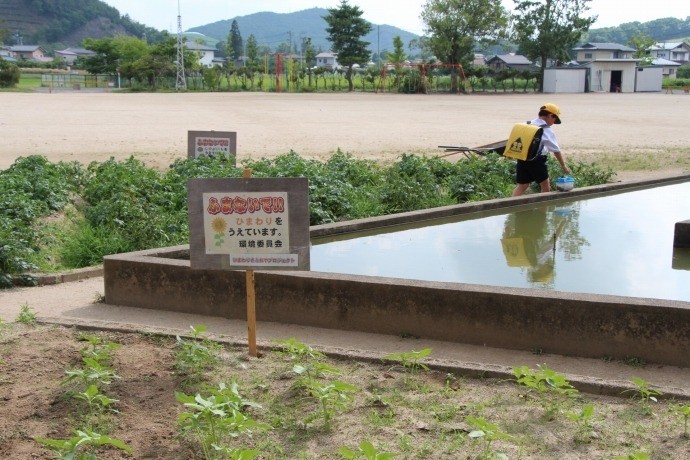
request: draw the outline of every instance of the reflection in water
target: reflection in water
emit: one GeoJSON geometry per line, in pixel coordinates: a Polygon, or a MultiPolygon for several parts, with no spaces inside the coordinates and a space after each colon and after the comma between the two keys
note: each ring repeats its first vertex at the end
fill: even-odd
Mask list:
{"type": "Polygon", "coordinates": [[[388,233],[368,234],[355,238],[351,235],[325,242],[315,241],[311,251],[311,269],[316,271],[432,281],[468,283],[512,287],[533,287],[564,291],[690,301],[690,253],[673,248],[673,233],[676,222],[690,219],[690,182],[679,184],[632,191],[585,199],[565,201],[539,207],[522,207],[512,213],[464,216],[451,221],[423,222],[413,227],[384,229],[388,233]]]}
{"type": "Polygon", "coordinates": [[[553,285],[556,245],[568,221],[572,211],[566,208],[561,208],[555,211],[553,207],[540,206],[535,208],[511,213],[506,216],[501,243],[508,266],[526,268],[528,280],[533,283],[539,283],[549,286],[553,285]]]}

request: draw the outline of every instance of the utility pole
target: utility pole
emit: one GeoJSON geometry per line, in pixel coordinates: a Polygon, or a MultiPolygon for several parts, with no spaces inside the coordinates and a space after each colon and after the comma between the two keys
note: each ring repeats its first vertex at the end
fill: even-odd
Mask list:
{"type": "Polygon", "coordinates": [[[187,87],[184,69],[184,45],[182,37],[182,30],[180,8],[180,4],[178,0],[178,9],[177,24],[178,28],[177,37],[177,47],[176,68],[177,72],[176,79],[176,90],[187,90],[187,87]]]}

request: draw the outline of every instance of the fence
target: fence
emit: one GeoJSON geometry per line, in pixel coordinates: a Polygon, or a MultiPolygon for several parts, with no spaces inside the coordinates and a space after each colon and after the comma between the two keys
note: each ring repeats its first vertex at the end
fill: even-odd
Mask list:
{"type": "Polygon", "coordinates": [[[58,74],[41,74],[41,86],[51,88],[70,88],[74,89],[89,88],[110,88],[117,87],[117,77],[112,75],[58,74]]]}

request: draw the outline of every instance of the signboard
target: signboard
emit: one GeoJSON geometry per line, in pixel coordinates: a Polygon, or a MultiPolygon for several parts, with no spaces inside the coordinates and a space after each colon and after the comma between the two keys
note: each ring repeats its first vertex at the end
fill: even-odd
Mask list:
{"type": "Polygon", "coordinates": [[[194,158],[206,155],[217,154],[223,155],[234,163],[236,156],[237,132],[215,131],[188,131],[188,158],[194,158]]]}
{"type": "Polygon", "coordinates": [[[244,178],[240,179],[193,179],[188,182],[188,190],[190,229],[190,261],[192,269],[282,270],[309,270],[309,233],[308,182],[306,178],[244,178]]]}

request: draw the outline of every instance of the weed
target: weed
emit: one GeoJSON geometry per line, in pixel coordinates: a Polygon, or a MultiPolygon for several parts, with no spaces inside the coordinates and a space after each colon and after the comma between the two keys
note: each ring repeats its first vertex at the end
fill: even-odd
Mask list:
{"type": "Polygon", "coordinates": [[[53,451],[59,454],[61,459],[72,459],[89,460],[97,458],[95,452],[90,447],[112,446],[131,454],[132,450],[129,446],[119,439],[113,438],[88,430],[73,430],[74,437],[64,440],[39,437],[33,438],[38,442],[46,446],[53,451]],[[82,454],[77,455],[78,451],[82,454]]]}
{"type": "Polygon", "coordinates": [[[492,459],[490,458],[508,459],[507,455],[501,452],[497,452],[491,448],[492,443],[497,440],[505,440],[513,442],[519,441],[516,437],[501,431],[497,425],[489,423],[485,419],[468,416],[465,421],[474,428],[469,434],[470,438],[483,444],[482,453],[476,458],[483,459],[492,459]]]}
{"type": "Polygon", "coordinates": [[[186,376],[189,381],[198,381],[202,378],[203,373],[219,362],[220,358],[218,354],[220,348],[219,344],[208,339],[203,334],[208,328],[203,325],[191,326],[192,340],[186,340],[179,336],[176,336],[177,345],[179,350],[175,357],[175,363],[174,367],[178,374],[186,376]]]}
{"type": "Polygon", "coordinates": [[[404,368],[408,370],[413,374],[417,373],[420,370],[428,371],[430,368],[420,361],[430,355],[432,351],[430,348],[426,348],[419,351],[414,351],[403,353],[396,353],[385,355],[382,360],[392,361],[400,363],[404,368]]]}
{"type": "Polygon", "coordinates": [[[614,460],[648,460],[650,459],[650,455],[646,453],[642,452],[637,452],[635,453],[621,455],[614,457],[614,460]]]}
{"type": "Polygon", "coordinates": [[[89,342],[88,346],[83,348],[80,352],[83,357],[91,358],[103,365],[109,365],[114,351],[121,347],[121,345],[115,342],[105,341],[100,337],[93,335],[84,333],[80,333],[77,340],[89,342]]]}
{"type": "Polygon", "coordinates": [[[684,427],[683,438],[689,438],[688,429],[688,424],[690,417],[690,407],[689,403],[684,405],[679,405],[674,408],[675,411],[681,415],[684,419],[684,427]]]}
{"type": "Polygon", "coordinates": [[[237,383],[233,381],[230,387],[221,382],[217,389],[212,389],[209,396],[205,397],[200,394],[192,396],[179,392],[175,393],[176,400],[184,405],[187,410],[178,416],[178,420],[184,433],[198,440],[207,459],[216,458],[212,452],[219,451],[234,455],[229,458],[253,458],[257,453],[252,451],[236,450],[231,448],[227,445],[228,439],[232,439],[240,434],[250,434],[255,430],[263,430],[272,429],[269,425],[255,421],[241,411],[246,407],[261,407],[257,404],[243,399],[239,392],[237,383]]]}
{"type": "Polygon", "coordinates": [[[96,292],[94,296],[94,300],[93,303],[98,303],[102,304],[107,302],[106,301],[105,294],[104,294],[97,292],[96,292]]]}
{"type": "Polygon", "coordinates": [[[21,305],[20,313],[18,315],[16,321],[23,324],[28,325],[35,325],[37,321],[36,313],[32,311],[28,304],[21,305]]]}
{"type": "Polygon", "coordinates": [[[98,388],[102,388],[103,385],[109,385],[114,380],[121,378],[114,370],[95,359],[90,357],[83,357],[82,360],[85,365],[85,368],[75,369],[70,369],[66,370],[67,377],[63,380],[62,384],[65,385],[76,380],[81,382],[84,388],[94,385],[98,388]]]}
{"type": "Polygon", "coordinates": [[[577,429],[574,438],[576,442],[585,443],[590,442],[593,432],[592,420],[594,413],[594,406],[591,404],[587,404],[578,412],[567,413],[566,416],[577,423],[577,429]]]}
{"type": "MultiPolygon", "coordinates": [[[[352,394],[358,390],[355,386],[340,381],[324,382],[317,380],[312,380],[307,383],[307,389],[310,395],[317,400],[320,406],[321,410],[317,415],[323,419],[325,429],[330,429],[333,416],[340,410],[345,409],[352,398],[352,394]]],[[[308,421],[313,418],[309,416],[308,421]]]]}
{"type": "Polygon", "coordinates": [[[627,365],[633,367],[643,367],[646,363],[646,361],[641,358],[637,357],[625,357],[622,362],[627,365]]]}
{"type": "Polygon", "coordinates": [[[514,367],[513,372],[516,378],[517,383],[526,387],[531,391],[535,391],[539,394],[541,403],[544,408],[547,419],[553,419],[557,414],[561,412],[561,407],[565,399],[577,396],[579,392],[570,384],[564,376],[549,368],[544,364],[538,366],[538,370],[532,370],[526,366],[514,367]],[[548,396],[553,395],[553,400],[548,396]]]}
{"type": "Polygon", "coordinates": [[[397,454],[388,452],[382,452],[375,448],[371,442],[367,441],[362,441],[356,448],[342,447],[338,451],[343,458],[347,460],[350,460],[363,458],[367,460],[386,460],[394,458],[398,455],[397,454]]]}
{"type": "Polygon", "coordinates": [[[294,337],[289,339],[276,340],[275,342],[282,347],[281,353],[287,355],[291,360],[303,363],[312,360],[319,360],[325,358],[324,354],[297,340],[294,337]]]}
{"type": "Polygon", "coordinates": [[[623,393],[633,393],[632,397],[638,399],[643,413],[650,416],[652,413],[651,403],[657,403],[658,401],[657,396],[663,395],[662,391],[651,388],[651,384],[642,378],[634,377],[632,381],[636,388],[634,389],[624,390],[623,393]]]}

